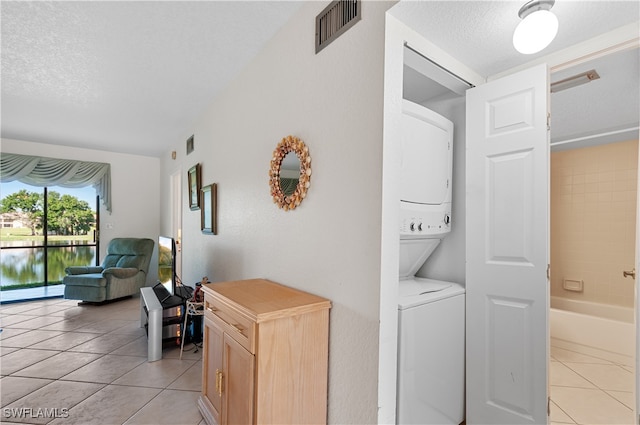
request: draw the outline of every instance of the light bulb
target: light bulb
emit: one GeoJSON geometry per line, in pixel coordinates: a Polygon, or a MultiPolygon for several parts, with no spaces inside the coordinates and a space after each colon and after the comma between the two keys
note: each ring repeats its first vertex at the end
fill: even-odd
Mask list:
{"type": "Polygon", "coordinates": [[[556,36],[558,29],[558,19],[553,13],[547,10],[537,10],[527,15],[519,24],[516,28],[513,35],[513,44],[517,51],[523,54],[531,54],[536,53],[547,47],[556,36]]]}

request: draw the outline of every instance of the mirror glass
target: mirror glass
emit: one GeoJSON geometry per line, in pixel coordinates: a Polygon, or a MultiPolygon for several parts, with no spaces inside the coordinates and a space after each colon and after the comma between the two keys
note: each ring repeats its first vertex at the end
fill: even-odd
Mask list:
{"type": "Polygon", "coordinates": [[[299,181],[300,173],[300,161],[295,152],[289,152],[282,161],[280,172],[280,185],[282,192],[285,196],[291,196],[295,191],[299,181]]]}

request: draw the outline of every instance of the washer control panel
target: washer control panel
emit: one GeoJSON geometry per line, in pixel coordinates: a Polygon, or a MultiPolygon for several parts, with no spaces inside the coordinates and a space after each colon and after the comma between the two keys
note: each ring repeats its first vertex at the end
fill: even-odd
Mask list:
{"type": "Polygon", "coordinates": [[[451,228],[451,218],[450,211],[428,212],[421,212],[401,210],[400,215],[400,234],[404,236],[424,236],[435,235],[450,232],[451,228]]]}

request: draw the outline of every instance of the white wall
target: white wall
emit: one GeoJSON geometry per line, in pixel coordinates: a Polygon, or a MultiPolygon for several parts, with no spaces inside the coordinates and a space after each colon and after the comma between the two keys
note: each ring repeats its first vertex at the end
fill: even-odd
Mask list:
{"type": "MultiPolygon", "coordinates": [[[[101,204],[100,209],[100,259],[104,258],[107,246],[110,240],[116,237],[148,237],[157,242],[158,232],[160,225],[159,203],[160,183],[160,162],[158,158],[93,150],[8,139],[1,139],[0,152],[99,162],[111,163],[111,179],[112,213],[107,212],[101,204]],[[107,228],[107,224],[111,224],[113,228],[107,228]]],[[[157,281],[157,246],[151,263],[147,280],[148,285],[157,281]]]]}
{"type": "MultiPolygon", "coordinates": [[[[328,419],[330,423],[377,423],[377,402],[381,197],[384,13],[391,3],[366,1],[362,5],[362,20],[317,55],[314,50],[314,18],[326,6],[326,2],[307,2],[292,20],[267,44],[259,55],[213,103],[193,127],[195,151],[186,156],[185,143],[190,133],[176,143],[177,159],[172,161],[169,151],[162,159],[162,178],[164,183],[175,170],[183,171],[183,282],[192,285],[206,275],[212,281],[232,280],[263,277],[323,296],[333,301],[330,317],[329,404],[328,419]],[[273,150],[281,139],[290,134],[300,137],[309,147],[313,172],[307,197],[295,211],[284,212],[271,201],[268,173],[273,150]],[[187,203],[186,171],[197,162],[202,165],[203,184],[218,183],[218,235],[203,235],[200,231],[200,212],[189,210],[187,203]]],[[[168,220],[162,218],[163,232],[168,231],[168,220]]]]}

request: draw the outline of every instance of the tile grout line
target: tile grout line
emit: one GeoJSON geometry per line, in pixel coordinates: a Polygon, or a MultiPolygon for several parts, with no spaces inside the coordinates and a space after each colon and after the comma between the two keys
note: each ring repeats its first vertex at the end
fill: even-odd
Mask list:
{"type": "MultiPolygon", "coordinates": [[[[596,388],[584,388],[580,387],[568,386],[554,385],[563,388],[570,388],[592,390],[596,390],[604,394],[608,397],[614,400],[619,404],[633,413],[633,409],[628,406],[624,403],[619,400],[591,380],[581,374],[572,368],[567,364],[563,361],[553,358],[558,362],[567,368],[580,377],[588,382],[596,388]]],[[[570,350],[566,350],[580,355],[594,358],[599,360],[603,360],[608,362],[605,366],[613,366],[622,367],[614,362],[611,362],[605,359],[599,359],[595,357],[580,353],[570,350]]],[[[577,424],[577,421],[563,409],[552,397],[551,399],[554,403],[561,410],[572,420],[577,424]]],[[[604,365],[601,363],[595,363],[569,362],[568,363],[585,364],[600,365],[604,365]]],[[[610,391],[616,391],[615,389],[610,391]]],[[[634,375],[630,373],[632,376],[634,375]]]]}
{"type": "Polygon", "coordinates": [[[561,410],[566,416],[570,418],[573,423],[573,424],[577,424],[577,421],[568,413],[563,409],[560,406],[557,402],[552,399],[551,400],[557,408],[561,410]]]}
{"type": "MultiPolygon", "coordinates": [[[[120,387],[143,388],[151,388],[160,390],[153,398],[143,405],[128,418],[124,422],[128,421],[166,390],[189,393],[200,392],[187,389],[170,389],[169,387],[180,379],[201,361],[201,355],[195,358],[189,358],[182,360],[191,363],[185,370],[173,379],[163,387],[151,387],[131,385],[116,384],[114,383],[118,378],[109,383],[68,380],[64,379],[68,375],[107,356],[128,357],[146,359],[146,356],[141,356],[133,354],[112,354],[115,352],[145,336],[144,334],[136,336],[136,331],[118,333],[117,331],[121,330],[127,327],[131,327],[132,323],[139,322],[138,318],[133,319],[123,319],[126,323],[114,329],[86,332],[74,330],[53,331],[60,332],[58,335],[36,342],[28,346],[22,347],[10,347],[2,345],[3,348],[12,348],[16,349],[7,355],[22,350],[55,351],[56,353],[48,358],[37,361],[7,375],[2,375],[2,377],[9,377],[35,379],[46,379],[41,377],[27,377],[12,375],[22,370],[28,368],[57,355],[63,353],[82,353],[99,355],[99,357],[79,367],[59,378],[45,378],[50,382],[39,389],[45,388],[55,382],[68,382],[92,384],[101,386],[97,391],[77,402],[70,409],[83,402],[93,395],[111,386],[120,387]],[[107,353],[100,353],[81,351],[72,351],[78,346],[107,335],[129,335],[135,338],[121,345],[111,348],[107,353]],[[73,333],[95,333],[96,336],[88,340],[64,349],[32,348],[33,346],[50,340],[57,337],[73,333]]],[[[45,327],[68,320],[74,320],[75,317],[68,318],[62,317],[59,321],[43,325],[39,328],[19,328],[26,330],[25,334],[31,331],[40,330],[45,327]]],[[[145,364],[145,360],[143,362],[133,367],[119,377],[121,377],[132,371],[138,367],[145,364]]],[[[21,397],[11,402],[10,404],[16,403],[28,396],[34,391],[21,397]]],[[[137,304],[132,308],[124,308],[120,310],[128,311],[138,308],[137,304]]],[[[169,356],[167,357],[163,356],[163,358],[174,360],[179,360],[178,357],[169,356]]],[[[45,315],[34,316],[24,320],[31,320],[36,317],[45,317],[49,315],[45,315]]],[[[91,326],[91,324],[101,322],[98,320],[85,325],[81,327],[91,326]]],[[[12,313],[6,313],[0,310],[0,314],[11,316],[12,313]]],[[[117,314],[117,309],[115,312],[111,312],[110,315],[117,314]]],[[[13,314],[20,315],[20,310],[13,314]]],[[[202,419],[195,424],[203,423],[202,419]]],[[[60,310],[55,313],[65,310],[60,310]]]]}

